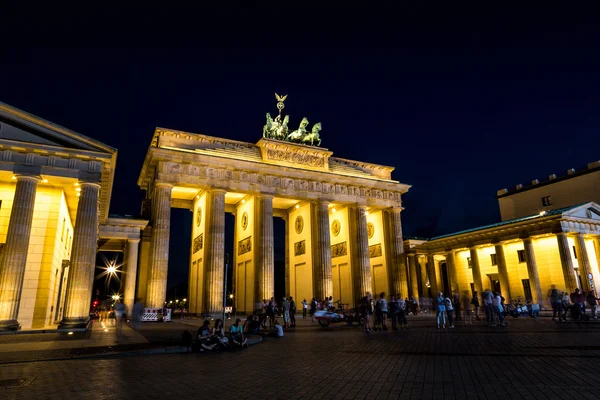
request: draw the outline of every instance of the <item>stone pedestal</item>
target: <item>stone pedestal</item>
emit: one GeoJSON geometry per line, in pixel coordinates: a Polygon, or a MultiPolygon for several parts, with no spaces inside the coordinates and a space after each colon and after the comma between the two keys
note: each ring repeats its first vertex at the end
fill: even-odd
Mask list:
{"type": "Polygon", "coordinates": [[[255,196],[255,244],[257,247],[255,252],[256,262],[256,272],[257,276],[256,283],[256,295],[255,302],[274,297],[274,245],[273,222],[273,197],[268,195],[255,196]]]}
{"type": "MultiPolygon", "coordinates": [[[[456,269],[455,256],[455,252],[451,251],[446,254],[446,266],[448,275],[450,282],[450,288],[453,293],[459,293],[459,289],[457,273],[456,269]]],[[[451,295],[450,293],[447,295],[451,295]]]]}
{"type": "Polygon", "coordinates": [[[148,277],[146,307],[153,308],[158,308],[163,307],[166,297],[168,266],[169,253],[170,221],[171,209],[170,204],[173,185],[156,181],[152,198],[152,216],[151,221],[152,227],[151,250],[151,265],[148,277]]]}
{"type": "Polygon", "coordinates": [[[37,184],[40,178],[29,176],[17,176],[17,181],[7,234],[5,247],[0,266],[0,330],[17,330],[21,327],[17,320],[24,277],[35,202],[37,184]]]}
{"type": "Polygon", "coordinates": [[[578,286],[575,272],[572,259],[571,252],[567,237],[565,233],[557,233],[557,240],[565,284],[565,289],[571,294],[578,286]]]}
{"type": "Polygon", "coordinates": [[[542,293],[537,266],[534,250],[531,238],[527,238],[523,240],[528,273],[530,286],[533,298],[533,302],[540,305],[542,308],[544,299],[542,293]]]}
{"type": "Polygon", "coordinates": [[[436,265],[435,261],[434,256],[427,256],[427,274],[430,285],[431,293],[432,297],[436,299],[439,294],[438,286],[437,284],[436,269],[436,265]]]}
{"type": "Polygon", "coordinates": [[[131,315],[135,301],[135,294],[138,260],[139,247],[140,239],[128,239],[127,243],[126,258],[125,282],[124,297],[124,303],[127,308],[127,312],[131,315]]]}
{"type": "Polygon", "coordinates": [[[476,247],[470,248],[471,266],[475,290],[478,292],[478,296],[481,296],[483,292],[482,277],[479,263],[478,252],[476,247]]]}
{"type": "Polygon", "coordinates": [[[81,183],[81,194],[78,203],[73,237],[71,257],[63,317],[59,325],[60,329],[67,329],[88,327],[89,315],[96,260],[98,221],[98,200],[100,185],[93,183],[81,183]]]}
{"type": "Polygon", "coordinates": [[[329,210],[328,208],[329,202],[325,201],[319,201],[312,204],[312,236],[313,258],[313,285],[314,297],[319,300],[323,300],[326,296],[333,296],[332,266],[329,218],[329,210]]]}
{"type": "Polygon", "coordinates": [[[412,254],[408,255],[409,270],[411,279],[410,278],[411,286],[411,290],[409,294],[411,296],[418,302],[419,300],[419,285],[417,276],[418,276],[417,272],[418,264],[416,259],[416,255],[412,254]]]}
{"type": "Polygon", "coordinates": [[[583,234],[580,233],[575,236],[575,245],[579,270],[580,278],[581,276],[582,289],[587,292],[593,289],[592,288],[590,282],[589,275],[592,271],[590,261],[585,244],[585,239],[583,234]]]}
{"type": "Polygon", "coordinates": [[[205,236],[205,262],[206,280],[205,284],[206,308],[206,313],[211,316],[215,316],[223,312],[224,269],[225,247],[225,190],[213,189],[207,193],[206,203],[207,211],[206,218],[208,218],[207,230],[205,236]]]}
{"type": "Polygon", "coordinates": [[[509,276],[504,252],[503,245],[498,242],[495,246],[496,258],[501,289],[502,295],[505,299],[505,304],[510,304],[511,298],[509,276]]]}
{"type": "Polygon", "coordinates": [[[397,296],[399,293],[404,299],[408,293],[408,280],[404,256],[403,237],[401,221],[401,208],[393,208],[386,211],[383,216],[387,218],[388,229],[386,229],[388,236],[387,244],[390,250],[389,270],[390,284],[389,286],[392,294],[397,296]]]}

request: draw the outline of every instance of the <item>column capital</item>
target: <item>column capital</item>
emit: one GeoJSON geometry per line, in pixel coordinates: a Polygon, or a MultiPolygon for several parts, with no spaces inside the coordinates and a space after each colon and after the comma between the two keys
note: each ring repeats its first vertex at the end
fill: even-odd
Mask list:
{"type": "Polygon", "coordinates": [[[127,241],[129,243],[138,243],[142,240],[139,238],[128,238],[127,241]]]}
{"type": "Polygon", "coordinates": [[[323,205],[328,206],[330,203],[330,201],[326,200],[319,199],[318,201],[317,199],[317,203],[320,205],[323,205]]]}
{"type": "Polygon", "coordinates": [[[22,181],[33,181],[37,183],[41,181],[42,180],[40,176],[38,175],[19,174],[15,174],[15,180],[16,178],[17,182],[22,181]]]}
{"type": "Polygon", "coordinates": [[[405,209],[403,207],[393,206],[395,207],[391,207],[386,210],[388,211],[395,212],[399,213],[405,209]]]}
{"type": "Polygon", "coordinates": [[[79,182],[79,186],[83,188],[84,187],[95,187],[99,189],[101,188],[101,184],[96,182],[80,181],[79,182]]]}
{"type": "Polygon", "coordinates": [[[261,198],[267,200],[271,199],[271,201],[274,197],[275,196],[271,194],[267,194],[259,193],[261,194],[257,194],[256,197],[261,198]]]}
{"type": "Polygon", "coordinates": [[[219,188],[211,188],[207,190],[208,193],[213,194],[223,194],[223,195],[227,193],[227,190],[219,188]]]}
{"type": "Polygon", "coordinates": [[[171,183],[162,181],[155,181],[154,183],[154,187],[163,187],[172,188],[175,186],[171,183]]]}
{"type": "Polygon", "coordinates": [[[417,258],[417,254],[413,253],[408,253],[406,254],[408,257],[417,258]]]}
{"type": "Polygon", "coordinates": [[[359,210],[367,211],[368,206],[363,204],[355,204],[354,207],[359,210]]]}
{"type": "Polygon", "coordinates": [[[522,238],[523,243],[530,244],[532,243],[532,238],[530,237],[525,237],[527,238],[522,238]]]}

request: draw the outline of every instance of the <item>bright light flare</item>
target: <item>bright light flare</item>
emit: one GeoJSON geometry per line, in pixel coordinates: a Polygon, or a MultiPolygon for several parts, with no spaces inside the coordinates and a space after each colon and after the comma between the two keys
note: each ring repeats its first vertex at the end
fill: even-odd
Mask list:
{"type": "Polygon", "coordinates": [[[109,259],[103,254],[101,254],[102,260],[104,266],[99,266],[97,267],[103,271],[95,278],[98,279],[104,277],[106,286],[109,286],[111,281],[113,277],[119,281],[120,281],[120,274],[124,273],[120,269],[123,265],[117,263],[117,258],[109,259]]]}

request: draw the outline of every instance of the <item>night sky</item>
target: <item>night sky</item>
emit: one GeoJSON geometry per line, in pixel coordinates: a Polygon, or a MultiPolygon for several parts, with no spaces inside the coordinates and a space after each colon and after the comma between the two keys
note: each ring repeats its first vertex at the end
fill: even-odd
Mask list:
{"type": "MultiPolygon", "coordinates": [[[[545,181],[550,173],[564,174],[568,168],[580,168],[600,158],[598,153],[600,120],[600,60],[597,46],[600,28],[593,26],[593,13],[582,10],[558,10],[553,14],[525,10],[474,15],[456,12],[418,13],[377,13],[377,18],[350,21],[309,12],[295,30],[293,21],[281,21],[265,27],[262,11],[251,7],[232,11],[227,29],[214,30],[206,14],[191,26],[192,16],[183,13],[179,22],[159,26],[158,19],[129,24],[125,32],[105,28],[85,42],[86,50],[17,47],[2,50],[0,100],[118,148],[119,154],[110,213],[139,214],[143,193],[135,184],[154,130],[157,126],[256,143],[260,139],[266,111],[276,114],[274,92],[288,95],[285,111],[290,115],[293,130],[305,115],[311,123],[322,122],[322,145],[340,157],[394,166],[393,178],[413,186],[404,198],[403,227],[406,236],[430,237],[500,220],[495,191],[537,178],[545,181]],[[112,44],[143,47],[151,44],[178,48],[105,48],[112,44]]],[[[171,251],[185,255],[172,258],[169,287],[186,280],[191,212],[173,211],[171,251]]],[[[79,21],[75,27],[47,30],[41,40],[49,45],[77,45],[79,21]]]]}

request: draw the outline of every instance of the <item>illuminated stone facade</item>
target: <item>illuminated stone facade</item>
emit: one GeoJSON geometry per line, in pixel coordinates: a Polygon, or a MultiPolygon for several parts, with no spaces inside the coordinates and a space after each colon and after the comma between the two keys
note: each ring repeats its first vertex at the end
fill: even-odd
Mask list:
{"type": "MultiPolygon", "coordinates": [[[[119,228],[111,229],[108,216],[117,153],[115,149],[94,140],[0,102],[0,244],[0,330],[48,328],[59,326],[66,328],[84,328],[88,323],[98,239],[104,239],[102,231],[110,231],[114,241],[127,241],[122,232],[127,232],[132,240],[139,240],[141,227],[132,227],[129,221],[123,222],[119,228]]],[[[140,221],[142,229],[148,221],[140,221]]]]}
{"type": "MultiPolygon", "coordinates": [[[[410,187],[391,179],[391,167],[336,158],[326,149],[265,138],[254,144],[167,129],[157,127],[137,184],[148,193],[144,208],[151,209],[151,240],[142,239],[140,275],[159,276],[165,261],[163,249],[159,260],[152,256],[146,266],[143,255],[159,245],[162,250],[168,241],[168,235],[156,232],[157,217],[156,207],[164,208],[164,201],[156,197],[157,187],[170,187],[170,207],[187,209],[193,212],[193,226],[190,238],[191,246],[189,294],[189,312],[199,314],[221,312],[223,303],[224,241],[224,213],[235,214],[234,254],[230,256],[233,272],[235,306],[238,312],[253,312],[259,302],[274,296],[273,217],[286,220],[286,294],[298,300],[332,296],[346,304],[354,304],[365,292],[401,290],[408,291],[400,215],[402,208],[401,197],[410,187]]],[[[162,306],[167,279],[146,281],[140,276],[137,294],[150,306],[162,306]],[[162,284],[162,291],[149,288],[162,284]]],[[[161,219],[169,214],[160,211],[161,219]]]]}
{"type": "Polygon", "coordinates": [[[460,293],[464,301],[469,301],[474,290],[481,294],[484,289],[499,291],[508,302],[512,300],[529,300],[546,308],[550,307],[549,294],[553,288],[570,293],[578,287],[586,291],[594,289],[600,280],[600,206],[593,202],[542,212],[536,214],[438,237],[430,240],[412,240],[406,241],[412,295],[434,295],[439,291],[460,293]]]}

